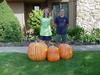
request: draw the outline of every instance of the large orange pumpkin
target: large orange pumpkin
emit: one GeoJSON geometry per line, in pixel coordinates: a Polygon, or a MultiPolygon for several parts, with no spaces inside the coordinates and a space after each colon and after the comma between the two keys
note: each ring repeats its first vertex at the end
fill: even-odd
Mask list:
{"type": "Polygon", "coordinates": [[[59,49],[58,48],[54,46],[50,46],[48,49],[47,53],[47,57],[48,61],[52,62],[56,62],[56,61],[60,60],[59,49]]]}
{"type": "Polygon", "coordinates": [[[64,59],[70,59],[71,58],[73,53],[72,52],[72,47],[70,45],[66,44],[60,44],[59,47],[60,57],[64,59]]]}
{"type": "Polygon", "coordinates": [[[39,61],[47,59],[46,58],[47,53],[47,49],[48,49],[46,44],[41,42],[37,43],[31,43],[28,48],[28,56],[31,60],[35,61],[39,61]]]}

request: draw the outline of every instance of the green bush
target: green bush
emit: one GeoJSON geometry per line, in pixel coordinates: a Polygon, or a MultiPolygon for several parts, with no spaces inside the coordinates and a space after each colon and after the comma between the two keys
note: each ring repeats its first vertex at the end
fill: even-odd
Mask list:
{"type": "Polygon", "coordinates": [[[69,40],[75,42],[73,41],[78,41],[84,43],[98,43],[96,42],[100,43],[100,29],[93,29],[93,30],[90,34],[86,34],[83,28],[82,28],[78,26],[77,26],[73,28],[69,28],[68,31],[68,38],[69,40]]]}
{"type": "Polygon", "coordinates": [[[93,29],[93,31],[89,34],[85,34],[85,32],[82,36],[81,34],[80,41],[84,42],[93,43],[100,42],[100,29],[93,29]]]}
{"type": "Polygon", "coordinates": [[[54,25],[51,25],[52,33],[53,36],[57,35],[56,34],[56,29],[54,25]]]}
{"type": "Polygon", "coordinates": [[[98,27],[97,29],[93,29],[93,30],[92,34],[95,35],[96,39],[96,41],[100,42],[100,29],[98,27]]]}
{"type": "Polygon", "coordinates": [[[90,34],[83,34],[82,36],[81,34],[80,40],[81,42],[92,43],[96,43],[96,37],[94,35],[90,34]]]}
{"type": "Polygon", "coordinates": [[[6,1],[4,0],[0,5],[0,41],[7,42],[18,42],[22,40],[22,34],[20,25],[17,19],[14,15],[13,11],[11,9],[8,5],[6,1]]]}
{"type": "Polygon", "coordinates": [[[84,29],[78,26],[76,26],[72,28],[68,28],[68,37],[72,40],[79,40],[81,35],[84,33],[84,29]]]}
{"type": "Polygon", "coordinates": [[[27,23],[31,29],[32,28],[34,31],[34,35],[39,35],[40,30],[41,20],[40,20],[43,15],[43,11],[41,10],[32,10],[32,12],[30,12],[29,17],[27,21],[27,23]]]}

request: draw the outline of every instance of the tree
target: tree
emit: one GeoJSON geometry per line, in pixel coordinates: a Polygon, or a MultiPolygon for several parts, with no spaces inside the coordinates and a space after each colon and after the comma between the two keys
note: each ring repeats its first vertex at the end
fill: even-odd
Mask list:
{"type": "Polygon", "coordinates": [[[4,0],[0,5],[0,41],[7,42],[17,42],[21,41],[22,37],[22,34],[20,25],[18,20],[14,15],[13,11],[12,10],[7,3],[6,0],[4,0]]]}

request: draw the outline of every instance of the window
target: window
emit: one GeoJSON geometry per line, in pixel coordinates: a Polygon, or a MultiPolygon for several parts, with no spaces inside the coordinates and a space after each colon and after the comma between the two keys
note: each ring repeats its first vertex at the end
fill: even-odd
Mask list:
{"type": "Polygon", "coordinates": [[[53,16],[54,18],[59,15],[59,12],[62,7],[65,11],[65,16],[69,17],[69,8],[68,3],[54,3],[53,6],[53,16]]]}

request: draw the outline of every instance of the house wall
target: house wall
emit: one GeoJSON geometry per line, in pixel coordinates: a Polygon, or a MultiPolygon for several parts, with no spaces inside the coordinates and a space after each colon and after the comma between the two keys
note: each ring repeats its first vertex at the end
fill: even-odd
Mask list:
{"type": "Polygon", "coordinates": [[[76,0],[69,0],[69,26],[72,27],[76,26],[76,0]]]}
{"type": "Polygon", "coordinates": [[[78,25],[82,27],[88,32],[89,32],[94,28],[100,28],[100,0],[77,0],[77,25],[78,25]]]}
{"type": "Polygon", "coordinates": [[[21,25],[22,30],[25,25],[24,12],[24,3],[19,2],[21,3],[16,2],[18,3],[10,2],[8,3],[9,5],[12,9],[15,15],[18,19],[21,25]]]}
{"type": "Polygon", "coordinates": [[[27,19],[29,18],[29,14],[32,10],[33,8],[33,4],[31,3],[24,3],[25,10],[24,8],[25,14],[24,13],[25,17],[25,24],[27,28],[27,19]]]}

